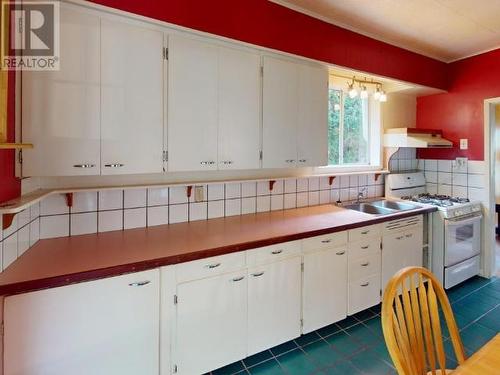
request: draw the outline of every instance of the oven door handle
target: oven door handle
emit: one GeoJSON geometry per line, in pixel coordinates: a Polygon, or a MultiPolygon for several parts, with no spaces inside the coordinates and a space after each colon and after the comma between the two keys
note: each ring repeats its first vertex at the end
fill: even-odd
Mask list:
{"type": "Polygon", "coordinates": [[[481,220],[483,216],[482,214],[471,214],[473,215],[469,215],[459,218],[454,218],[446,219],[445,221],[445,225],[450,226],[464,225],[470,223],[474,222],[478,220],[481,220]]]}

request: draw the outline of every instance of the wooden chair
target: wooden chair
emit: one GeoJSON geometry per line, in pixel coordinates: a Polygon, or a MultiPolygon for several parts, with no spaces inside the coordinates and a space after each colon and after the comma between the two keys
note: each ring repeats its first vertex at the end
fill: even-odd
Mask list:
{"type": "Polygon", "coordinates": [[[462,364],[466,358],[463,346],[450,304],[443,288],[432,273],[426,269],[418,267],[407,267],[395,274],[388,284],[384,293],[382,307],[382,326],[385,339],[388,350],[399,375],[423,375],[427,374],[440,375],[449,374],[453,372],[446,369],[446,360],[439,311],[440,305],[446,322],[458,364],[462,364]]]}

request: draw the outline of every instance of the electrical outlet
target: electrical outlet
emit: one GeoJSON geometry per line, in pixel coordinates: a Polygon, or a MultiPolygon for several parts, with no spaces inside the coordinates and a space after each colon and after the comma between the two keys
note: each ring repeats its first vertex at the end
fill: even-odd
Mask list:
{"type": "Polygon", "coordinates": [[[467,164],[468,160],[468,158],[462,157],[457,157],[456,159],[452,161],[452,167],[453,171],[459,171],[461,172],[466,171],[467,164]]]}
{"type": "Polygon", "coordinates": [[[204,186],[195,186],[194,189],[194,201],[196,202],[200,202],[204,201],[204,186]]]}
{"type": "Polygon", "coordinates": [[[467,150],[468,148],[468,139],[460,139],[460,149],[463,150],[467,150]]]}

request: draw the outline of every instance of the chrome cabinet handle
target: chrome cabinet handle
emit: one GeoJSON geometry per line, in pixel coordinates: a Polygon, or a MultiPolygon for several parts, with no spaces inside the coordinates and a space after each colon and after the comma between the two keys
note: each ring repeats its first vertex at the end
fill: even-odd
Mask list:
{"type": "Polygon", "coordinates": [[[402,240],[404,237],[404,236],[400,236],[395,238],[398,240],[402,240]]]}
{"type": "Polygon", "coordinates": [[[120,163],[113,163],[109,164],[105,164],[104,166],[110,168],[119,168],[124,167],[124,164],[120,163]]]}
{"type": "Polygon", "coordinates": [[[284,161],[287,163],[294,163],[295,161],[295,159],[288,159],[284,161]]]}
{"type": "Polygon", "coordinates": [[[220,263],[215,263],[213,264],[209,264],[205,266],[205,267],[209,269],[213,269],[218,267],[222,264],[220,263]]]}
{"type": "Polygon", "coordinates": [[[326,243],[331,243],[332,240],[330,239],[326,239],[328,240],[322,240],[321,243],[328,244],[326,243]]]}
{"type": "Polygon", "coordinates": [[[95,167],[95,164],[75,164],[77,165],[73,165],[73,167],[78,168],[91,168],[95,167]]]}
{"type": "Polygon", "coordinates": [[[337,254],[335,255],[340,255],[338,256],[343,255],[345,254],[345,251],[340,251],[335,253],[337,254]]]}
{"type": "Polygon", "coordinates": [[[408,234],[407,233],[406,238],[410,238],[413,237],[413,234],[408,234]]]}
{"type": "Polygon", "coordinates": [[[230,281],[234,282],[238,282],[241,281],[245,278],[244,276],[241,276],[239,277],[234,278],[230,281]]]}
{"type": "Polygon", "coordinates": [[[366,231],[362,231],[361,234],[365,235],[369,233],[371,231],[367,230],[366,231]]]}
{"type": "Polygon", "coordinates": [[[251,275],[254,277],[260,277],[260,276],[264,275],[265,272],[263,270],[262,272],[254,273],[251,275]]]}
{"type": "Polygon", "coordinates": [[[203,165],[213,165],[216,163],[213,161],[201,161],[200,164],[203,165]]]}
{"type": "Polygon", "coordinates": [[[299,159],[299,162],[304,163],[308,160],[306,159],[299,159]]]}
{"type": "Polygon", "coordinates": [[[369,265],[371,263],[367,262],[364,262],[366,263],[362,263],[361,266],[365,267],[369,265]]]}
{"type": "Polygon", "coordinates": [[[224,165],[232,165],[233,163],[234,162],[229,160],[227,161],[221,161],[220,163],[224,165]]]}
{"type": "Polygon", "coordinates": [[[281,249],[279,250],[275,250],[271,252],[273,255],[277,255],[282,253],[284,251],[281,249]]]}
{"type": "Polygon", "coordinates": [[[365,287],[369,285],[369,282],[364,282],[366,283],[360,284],[361,287],[365,287]]]}
{"type": "Polygon", "coordinates": [[[129,286],[134,287],[139,287],[144,286],[148,284],[152,281],[146,280],[143,281],[133,282],[128,284],[129,286]]]}
{"type": "Polygon", "coordinates": [[[361,249],[368,249],[369,247],[369,245],[365,245],[367,246],[362,246],[361,249]]]}

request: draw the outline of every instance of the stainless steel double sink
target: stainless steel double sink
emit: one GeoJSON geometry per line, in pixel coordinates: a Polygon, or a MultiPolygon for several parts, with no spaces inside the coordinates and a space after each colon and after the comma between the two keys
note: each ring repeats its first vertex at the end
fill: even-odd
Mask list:
{"type": "Polygon", "coordinates": [[[421,207],[413,204],[399,202],[395,201],[385,200],[379,200],[375,201],[369,202],[350,204],[343,207],[349,209],[369,214],[376,215],[385,215],[416,209],[421,207]]]}

